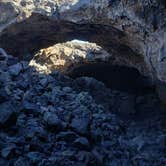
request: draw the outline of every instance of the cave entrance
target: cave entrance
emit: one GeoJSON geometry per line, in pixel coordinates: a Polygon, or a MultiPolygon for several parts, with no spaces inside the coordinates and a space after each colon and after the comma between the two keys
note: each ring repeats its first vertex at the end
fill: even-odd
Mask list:
{"type": "MultiPolygon", "coordinates": [[[[145,73],[147,67],[143,57],[132,50],[126,43],[126,34],[123,32],[111,26],[107,25],[87,23],[88,24],[77,24],[72,22],[61,20],[56,20],[49,18],[51,17],[40,15],[42,14],[33,13],[32,16],[21,22],[20,23],[12,24],[7,28],[2,31],[0,38],[0,47],[4,48],[8,53],[23,59],[28,56],[29,59],[33,58],[36,52],[37,52],[44,48],[47,48],[58,43],[63,43],[67,41],[71,41],[75,39],[95,43],[99,45],[109,53],[112,54],[111,63],[116,64],[124,64],[138,68],[141,72],[145,73]]],[[[107,64],[97,64],[87,64],[73,70],[72,77],[75,77],[75,73],[79,76],[91,76],[99,80],[104,82],[107,86],[114,89],[130,91],[134,90],[139,91],[140,87],[144,86],[144,78],[136,69],[119,66],[114,66],[107,64]],[[76,70],[80,71],[79,74],[76,70]],[[88,73],[87,68],[89,71],[88,73]]]]}
{"type": "MultiPolygon", "coordinates": [[[[8,53],[23,59],[28,56],[29,59],[33,58],[36,52],[40,51],[41,49],[50,47],[58,43],[62,43],[76,39],[90,42],[95,43],[105,49],[108,53],[112,54],[111,59],[109,59],[108,63],[80,63],[83,65],[77,65],[67,74],[73,78],[81,77],[84,76],[93,77],[102,82],[110,89],[122,91],[132,93],[143,93],[150,90],[154,90],[154,86],[152,86],[152,83],[149,78],[145,77],[140,73],[147,73],[148,69],[147,68],[146,63],[143,57],[135,52],[128,46],[126,41],[127,37],[123,32],[111,26],[106,25],[102,25],[90,23],[84,24],[77,24],[72,22],[61,20],[54,20],[46,16],[35,13],[33,15],[22,22],[10,25],[10,26],[2,31],[0,38],[0,47],[4,48],[8,53]],[[124,66],[123,65],[133,66],[136,68],[124,66]]],[[[45,63],[47,61],[42,61],[45,63]]]]}
{"type": "Polygon", "coordinates": [[[88,24],[77,24],[72,22],[61,20],[56,20],[49,18],[51,17],[40,15],[42,14],[33,13],[30,17],[23,21],[19,23],[11,24],[10,26],[3,30],[0,36],[0,47],[5,49],[9,54],[16,56],[23,59],[28,55],[31,59],[35,53],[41,49],[49,47],[58,43],[62,43],[76,39],[90,42],[95,43],[99,45],[114,56],[116,58],[120,58],[125,61],[129,61],[133,64],[137,64],[141,65],[146,66],[143,57],[135,52],[126,44],[126,40],[127,36],[121,31],[111,26],[107,25],[87,23],[88,24]]]}
{"type": "Polygon", "coordinates": [[[153,87],[151,79],[141,74],[136,68],[124,66],[116,65],[105,63],[95,63],[91,64],[83,64],[76,67],[72,69],[73,70],[69,72],[69,76],[75,79],[75,78],[82,77],[92,77],[102,82],[106,85],[106,87],[111,89],[116,90],[122,91],[130,93],[144,93],[150,90],[154,90],[154,85],[153,87]]]}

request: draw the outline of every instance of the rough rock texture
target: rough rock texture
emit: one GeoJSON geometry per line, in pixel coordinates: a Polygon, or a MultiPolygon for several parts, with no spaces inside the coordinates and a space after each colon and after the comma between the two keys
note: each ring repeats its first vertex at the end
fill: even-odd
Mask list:
{"type": "Polygon", "coordinates": [[[147,166],[166,165],[166,158],[165,154],[166,146],[166,127],[165,118],[166,114],[160,110],[158,97],[153,92],[142,94],[130,94],[123,92],[106,88],[104,84],[98,81],[93,78],[85,77],[78,78],[74,80],[56,71],[49,74],[39,73],[40,69],[35,68],[29,65],[28,61],[20,61],[15,57],[10,56],[0,60],[0,165],[5,166],[13,165],[16,166],[29,166],[33,165],[46,166],[105,166],[121,165],[126,166],[134,165],[143,166],[147,166]]]}
{"type": "Polygon", "coordinates": [[[93,1],[89,0],[72,0],[68,1],[64,0],[34,1],[30,0],[26,1],[20,0],[16,0],[11,2],[7,2],[6,0],[1,2],[1,10],[3,13],[0,20],[1,25],[5,24],[8,25],[13,19],[17,17],[18,18],[14,20],[18,22],[28,17],[34,12],[49,16],[50,16],[59,20],[64,20],[76,23],[90,23],[110,25],[115,27],[123,31],[127,34],[125,44],[130,46],[133,50],[137,51],[144,56],[145,62],[149,67],[151,72],[156,74],[157,78],[162,81],[166,81],[165,74],[166,69],[165,68],[165,64],[166,40],[165,42],[166,35],[165,31],[166,5],[164,0],[153,0],[151,1],[147,0],[135,1],[129,0],[125,1],[117,0],[116,1],[106,0],[93,1]]]}
{"type": "Polygon", "coordinates": [[[30,65],[36,67],[36,69],[39,69],[46,73],[50,73],[54,71],[55,70],[60,70],[61,72],[68,73],[72,68],[77,66],[78,65],[86,63],[101,62],[108,62],[111,57],[111,55],[102,48],[94,43],[85,42],[81,41],[73,40],[73,41],[55,45],[45,49],[41,49],[34,57],[30,62],[30,65]]]}

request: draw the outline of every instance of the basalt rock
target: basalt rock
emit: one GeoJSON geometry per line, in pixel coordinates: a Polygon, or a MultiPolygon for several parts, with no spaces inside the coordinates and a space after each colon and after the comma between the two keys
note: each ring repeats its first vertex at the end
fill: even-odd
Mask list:
{"type": "Polygon", "coordinates": [[[16,116],[16,112],[14,108],[12,107],[14,107],[11,103],[7,102],[0,104],[0,128],[5,127],[6,127],[6,128],[11,126],[15,124],[16,122],[17,117],[16,116]]]}
{"type": "Polygon", "coordinates": [[[0,86],[6,92],[1,94],[0,113],[0,165],[28,166],[31,165],[68,165],[93,165],[97,166],[122,165],[166,165],[165,154],[166,145],[165,144],[165,113],[162,114],[159,106],[159,101],[155,93],[137,94],[130,94],[115,90],[110,89],[105,87],[104,83],[100,82],[93,78],[85,77],[78,78],[74,80],[57,71],[49,74],[41,73],[32,66],[27,65],[28,61],[19,61],[11,57],[10,59],[12,63],[5,63],[9,60],[4,59],[0,61],[5,65],[0,65],[0,86]],[[14,75],[10,71],[13,65],[22,64],[22,68],[18,73],[14,75]],[[2,98],[7,95],[5,99],[2,98]]]}
{"type": "MultiPolygon", "coordinates": [[[[0,46],[6,48],[19,56],[21,49],[25,51],[25,47],[19,48],[18,47],[22,40],[22,45],[35,41],[35,42],[40,41],[41,46],[37,45],[34,47],[42,48],[43,45],[47,46],[73,38],[85,38],[97,43],[102,46],[107,48],[110,52],[117,49],[122,50],[122,53],[125,54],[125,50],[129,47],[140,55],[143,55],[142,62],[148,66],[147,73],[151,74],[161,81],[166,81],[165,74],[165,56],[166,44],[165,37],[166,39],[165,27],[166,5],[163,0],[143,1],[145,0],[137,1],[123,1],[119,0],[113,1],[108,0],[100,1],[93,1],[81,0],[77,1],[73,0],[69,1],[62,0],[46,1],[34,1],[30,0],[26,1],[16,0],[11,2],[3,1],[1,3],[0,10],[4,13],[1,19],[1,35],[0,46]],[[47,44],[43,43],[43,39],[47,40],[47,44]],[[11,22],[15,22],[15,26],[11,25],[11,22]],[[17,39],[19,34],[19,36],[24,39],[17,39]],[[48,38],[49,34],[54,39],[48,38]],[[28,37],[32,33],[34,37],[28,37]],[[14,39],[16,43],[12,46],[14,39]],[[111,27],[117,28],[116,30],[112,28],[111,27]],[[111,50],[111,45],[114,45],[111,50]],[[95,37],[91,37],[95,35],[95,37]],[[116,40],[112,39],[116,38],[116,40]]],[[[128,58],[122,55],[119,58],[127,59],[128,58]]],[[[130,57],[136,61],[137,57],[130,57]]],[[[26,49],[35,50],[29,48],[26,49]]]]}
{"type": "Polygon", "coordinates": [[[63,42],[77,38],[94,42],[101,46],[113,55],[113,59],[118,63],[122,62],[127,65],[132,65],[144,73],[144,74],[152,76],[154,80],[158,80],[161,82],[166,83],[166,63],[165,59],[166,49],[166,30],[165,26],[166,8],[166,4],[164,0],[145,0],[135,1],[129,0],[125,1],[121,0],[106,0],[102,1],[74,0],[69,1],[63,0],[36,1],[28,0],[29,1],[18,0],[10,1],[2,0],[0,3],[0,10],[2,14],[0,18],[0,47],[5,48],[10,53],[20,57],[32,56],[36,50],[37,51],[43,48],[46,48],[57,43],[63,42]]]}
{"type": "Polygon", "coordinates": [[[101,62],[106,62],[110,59],[112,55],[110,54],[105,50],[101,47],[95,44],[96,43],[91,43],[83,41],[74,40],[69,42],[59,44],[46,48],[42,49],[36,53],[34,57],[30,62],[30,66],[34,66],[35,68],[41,72],[46,73],[50,73],[56,70],[58,70],[66,74],[70,71],[77,66],[81,64],[88,63],[93,63],[98,61],[101,62]]]}

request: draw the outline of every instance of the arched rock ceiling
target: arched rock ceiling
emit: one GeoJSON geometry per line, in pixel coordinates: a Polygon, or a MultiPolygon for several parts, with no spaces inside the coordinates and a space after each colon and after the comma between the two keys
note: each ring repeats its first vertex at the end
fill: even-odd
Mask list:
{"type": "Polygon", "coordinates": [[[163,0],[141,0],[137,1],[133,0],[25,0],[13,0],[15,1],[2,0],[0,3],[0,12],[4,14],[0,14],[0,47],[4,48],[11,53],[19,55],[27,51],[35,51],[43,47],[46,47],[56,43],[63,42],[74,38],[83,39],[94,42],[100,45],[108,51],[114,54],[114,55],[119,62],[123,61],[128,64],[133,64],[140,70],[144,69],[145,73],[151,75],[161,81],[166,82],[166,19],[166,2],[163,0]]]}

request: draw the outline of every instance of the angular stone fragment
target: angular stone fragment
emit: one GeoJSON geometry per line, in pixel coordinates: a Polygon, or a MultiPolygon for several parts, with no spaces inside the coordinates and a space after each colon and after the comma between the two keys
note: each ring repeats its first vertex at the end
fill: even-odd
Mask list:
{"type": "Polygon", "coordinates": [[[82,149],[89,149],[90,145],[88,140],[86,140],[88,139],[84,137],[81,137],[77,138],[74,142],[74,144],[77,148],[82,149]]]}
{"type": "Polygon", "coordinates": [[[23,157],[19,157],[14,164],[14,166],[30,166],[29,162],[24,158],[23,157]]]}
{"type": "Polygon", "coordinates": [[[74,118],[71,123],[71,127],[74,128],[72,129],[79,133],[83,134],[87,134],[88,132],[89,119],[87,118],[74,118]]]}
{"type": "Polygon", "coordinates": [[[77,134],[71,131],[66,131],[68,132],[62,132],[58,133],[56,137],[58,141],[59,140],[62,140],[68,142],[72,142],[78,137],[77,134]]]}
{"type": "Polygon", "coordinates": [[[17,76],[21,71],[23,69],[22,64],[18,63],[9,67],[9,73],[14,76],[17,76]]]}
{"type": "Polygon", "coordinates": [[[11,154],[11,152],[12,154],[15,148],[15,147],[16,146],[12,145],[10,146],[9,146],[1,150],[1,156],[4,158],[8,158],[11,154]]]}
{"type": "Polygon", "coordinates": [[[49,126],[54,128],[58,130],[61,129],[63,129],[65,126],[65,124],[60,120],[56,114],[49,112],[45,112],[43,118],[43,119],[47,124],[49,126]]]}
{"type": "Polygon", "coordinates": [[[41,159],[42,161],[43,155],[41,153],[37,152],[29,152],[27,155],[27,156],[32,163],[36,163],[40,161],[41,159]]]}
{"type": "Polygon", "coordinates": [[[14,124],[15,124],[17,118],[16,117],[16,113],[13,105],[9,102],[5,102],[5,103],[0,104],[0,127],[4,126],[3,127],[5,128],[13,125],[14,124]]]}

